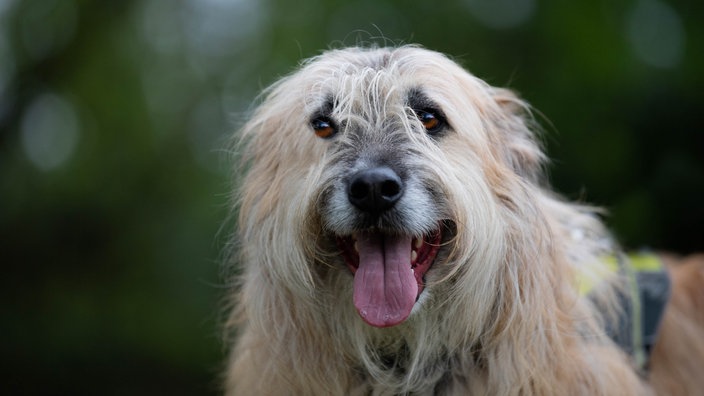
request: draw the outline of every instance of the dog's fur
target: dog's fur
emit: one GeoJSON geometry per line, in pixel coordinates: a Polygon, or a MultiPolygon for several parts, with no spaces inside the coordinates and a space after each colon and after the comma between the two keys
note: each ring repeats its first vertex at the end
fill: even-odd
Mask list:
{"type": "MultiPolygon", "coordinates": [[[[548,189],[543,168],[546,159],[537,141],[528,106],[509,91],[489,86],[441,54],[412,46],[393,48],[355,48],[329,51],[304,63],[300,70],[274,84],[241,132],[237,149],[244,158],[236,199],[239,221],[234,264],[241,266],[228,327],[236,335],[226,376],[227,395],[427,395],[589,395],[702,394],[704,387],[704,258],[691,258],[688,263],[671,266],[674,290],[648,372],[638,372],[630,358],[604,334],[603,321],[619,307],[601,312],[577,292],[577,274],[598,274],[602,258],[619,251],[591,207],[565,202],[548,189]],[[423,237],[437,232],[442,231],[441,246],[409,316],[388,324],[367,324],[364,309],[356,308],[353,274],[341,251],[350,235],[423,237]],[[348,197],[350,180],[357,172],[376,167],[390,168],[401,179],[403,193],[390,209],[364,212],[348,197]],[[445,123],[428,134],[417,115],[426,110],[445,123]],[[335,131],[329,136],[317,137],[311,121],[323,119],[335,131]]],[[[619,279],[603,282],[598,290],[603,301],[618,301],[619,279]]]]}

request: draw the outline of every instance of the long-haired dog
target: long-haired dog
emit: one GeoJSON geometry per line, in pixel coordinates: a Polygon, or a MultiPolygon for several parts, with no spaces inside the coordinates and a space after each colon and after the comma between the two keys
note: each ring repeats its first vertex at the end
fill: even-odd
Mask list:
{"type": "Polygon", "coordinates": [[[704,394],[704,259],[695,257],[668,269],[673,288],[655,346],[645,367],[639,367],[632,353],[618,346],[606,329],[618,314],[630,278],[619,272],[604,277],[607,262],[624,258],[591,207],[568,203],[549,190],[544,175],[545,156],[537,142],[529,107],[510,91],[489,86],[441,54],[412,46],[393,48],[357,48],[329,51],[304,63],[299,70],[265,90],[261,104],[241,131],[238,149],[243,157],[235,206],[238,213],[237,252],[233,260],[240,269],[228,328],[236,335],[226,376],[228,395],[587,395],[704,394]],[[588,295],[580,292],[582,281],[594,285],[588,295]]]}

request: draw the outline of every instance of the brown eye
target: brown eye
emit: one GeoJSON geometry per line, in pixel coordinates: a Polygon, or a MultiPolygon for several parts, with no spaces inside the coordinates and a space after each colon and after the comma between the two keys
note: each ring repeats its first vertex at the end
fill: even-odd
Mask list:
{"type": "Polygon", "coordinates": [[[433,112],[421,110],[415,111],[417,117],[428,132],[432,133],[437,131],[442,128],[443,124],[442,119],[433,112]]]}
{"type": "Polygon", "coordinates": [[[326,118],[316,118],[311,121],[311,125],[316,135],[321,138],[328,138],[334,135],[336,131],[336,129],[332,122],[326,118]]]}

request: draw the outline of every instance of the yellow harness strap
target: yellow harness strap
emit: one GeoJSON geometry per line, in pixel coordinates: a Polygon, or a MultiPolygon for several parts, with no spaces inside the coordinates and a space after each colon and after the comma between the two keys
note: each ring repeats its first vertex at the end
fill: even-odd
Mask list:
{"type": "MultiPolygon", "coordinates": [[[[650,351],[656,340],[657,332],[670,292],[670,280],[662,262],[657,256],[651,253],[642,252],[625,255],[621,254],[604,258],[606,272],[600,274],[596,277],[588,277],[581,273],[578,277],[578,288],[580,295],[589,297],[599,282],[610,275],[619,274],[627,279],[628,285],[628,292],[622,295],[622,311],[616,323],[606,323],[606,330],[610,337],[626,351],[632,355],[638,367],[643,369],[647,368],[648,358],[650,351]]],[[[598,299],[593,299],[594,303],[598,305],[598,299]]]]}

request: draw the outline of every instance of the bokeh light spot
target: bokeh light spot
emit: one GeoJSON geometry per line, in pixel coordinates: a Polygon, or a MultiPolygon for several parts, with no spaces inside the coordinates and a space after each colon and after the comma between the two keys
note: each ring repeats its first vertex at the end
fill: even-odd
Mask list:
{"type": "Polygon", "coordinates": [[[58,167],[67,161],[75,150],[78,141],[79,131],[79,123],[74,108],[69,101],[55,94],[48,93],[40,96],[31,103],[23,116],[21,124],[21,138],[22,146],[29,160],[38,168],[44,171],[48,171],[58,167]]]}
{"type": "Polygon", "coordinates": [[[642,61],[652,66],[660,68],[672,68],[680,64],[684,53],[686,36],[681,18],[675,10],[667,4],[656,0],[639,0],[631,11],[627,24],[627,35],[636,56],[642,61]]]}

